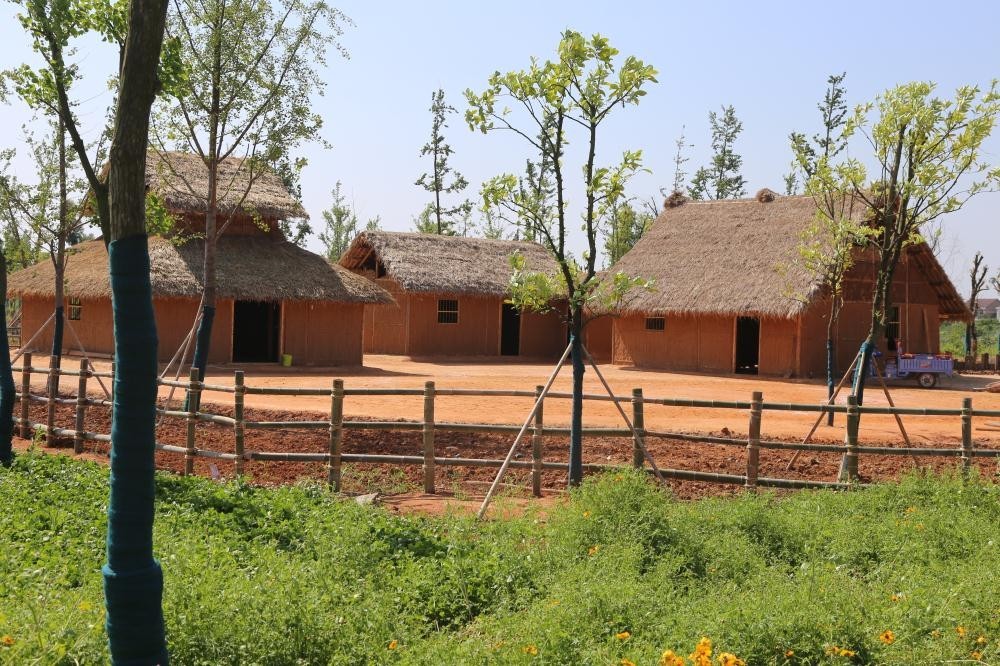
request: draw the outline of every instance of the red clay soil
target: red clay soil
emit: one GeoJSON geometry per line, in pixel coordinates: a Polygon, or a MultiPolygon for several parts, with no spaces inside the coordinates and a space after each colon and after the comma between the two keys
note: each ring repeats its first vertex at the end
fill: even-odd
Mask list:
{"type": "MultiPolygon", "coordinates": [[[[745,452],[742,447],[694,443],[673,439],[649,438],[650,451],[659,467],[740,475],[745,472],[745,452]]],[[[345,464],[343,485],[346,492],[410,493],[417,510],[440,511],[440,506],[431,498],[411,494],[422,487],[422,471],[420,465],[345,464]]],[[[761,450],[760,476],[827,481],[836,480],[840,457],[834,453],[804,453],[791,472],[784,469],[794,452],[761,450]]],[[[473,434],[437,432],[434,440],[438,457],[503,459],[513,440],[513,435],[473,434]]],[[[281,430],[246,430],[245,450],[281,452],[326,452],[328,445],[326,430],[289,429],[281,430]]],[[[345,431],[343,453],[368,453],[398,455],[422,455],[421,432],[357,431],[345,431]]],[[[325,464],[264,461],[247,461],[245,472],[253,483],[268,485],[291,483],[303,479],[326,480],[325,464]]],[[[482,494],[496,474],[496,468],[471,468],[438,465],[436,471],[437,490],[461,499],[482,494]]],[[[632,453],[631,438],[587,438],[584,448],[584,462],[612,465],[630,465],[632,453]]],[[[890,480],[915,467],[909,457],[864,455],[859,459],[862,481],[890,480]]],[[[198,448],[226,452],[234,451],[233,428],[200,422],[197,426],[198,448]]],[[[739,486],[685,481],[669,481],[677,497],[685,499],[739,492],[739,486]]],[[[245,419],[261,421],[325,420],[329,415],[319,412],[246,408],[245,419]]],[[[157,433],[158,442],[183,446],[186,439],[186,424],[182,419],[163,419],[157,433]]],[[[231,478],[234,473],[232,461],[196,458],[196,474],[231,478]]],[[[92,407],[87,410],[85,429],[91,432],[110,433],[110,408],[92,407]]],[[[545,437],[544,460],[566,462],[569,446],[564,436],[545,437]]],[[[182,454],[156,452],[157,468],[181,474],[184,462],[182,454]]],[[[556,494],[567,485],[564,470],[544,470],[542,486],[556,494]]],[[[530,489],[529,470],[515,469],[508,472],[506,488],[530,489]]],[[[956,466],[956,458],[924,457],[919,461],[922,468],[939,470],[956,466]]],[[[57,410],[56,427],[73,428],[75,407],[61,404],[57,410]]],[[[87,441],[86,457],[106,461],[110,445],[87,441]]],[[[918,447],[942,446],[958,448],[959,437],[940,437],[933,444],[919,437],[912,443],[918,447]]],[[[995,474],[997,466],[993,460],[982,458],[977,460],[984,475],[995,474]]],[[[45,422],[45,405],[31,405],[31,421],[45,422]]],[[[211,412],[231,417],[231,408],[213,404],[211,412]]],[[[522,446],[515,459],[530,460],[530,445],[522,446]]],[[[977,447],[1000,448],[995,441],[977,439],[977,447]]],[[[746,432],[724,430],[713,433],[738,437],[746,432]]],[[[72,447],[72,441],[54,441],[55,447],[72,447]]],[[[867,438],[862,444],[873,445],[879,442],[867,438]]],[[[783,438],[787,441],[799,441],[801,436],[783,438]]],[[[352,421],[367,418],[347,415],[352,421]]],[[[397,508],[408,502],[396,501],[397,508]]]]}

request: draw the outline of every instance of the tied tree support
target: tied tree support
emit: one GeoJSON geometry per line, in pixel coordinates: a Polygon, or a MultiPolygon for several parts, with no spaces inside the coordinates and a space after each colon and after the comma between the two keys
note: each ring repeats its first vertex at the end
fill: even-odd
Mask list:
{"type": "Polygon", "coordinates": [[[105,596],[108,610],[106,626],[115,665],[168,664],[163,616],[161,610],[163,577],[160,565],[153,556],[155,408],[157,369],[157,335],[152,304],[147,237],[143,233],[112,241],[109,248],[115,341],[116,372],[111,437],[112,441],[107,543],[108,562],[103,568],[105,596]]]}
{"type": "MultiPolygon", "coordinates": [[[[832,338],[828,338],[826,342],[826,369],[828,396],[828,403],[832,403],[835,391],[834,372],[834,346],[832,338]]],[[[827,426],[834,426],[834,412],[830,411],[827,416],[827,426]]]]}
{"type": "MultiPolygon", "coordinates": [[[[572,406],[570,436],[568,480],[570,486],[577,486],[581,484],[583,479],[582,454],[582,423],[583,401],[583,382],[585,370],[582,341],[578,332],[574,332],[570,337],[572,373],[572,406]]],[[[576,312],[574,318],[581,316],[580,312],[576,312]]],[[[579,330],[575,325],[574,329],[579,330]]]]}
{"type": "MultiPolygon", "coordinates": [[[[192,368],[198,368],[198,381],[204,381],[211,341],[212,329],[216,310],[215,306],[206,302],[202,307],[201,316],[198,324],[192,368]]],[[[188,411],[192,394],[188,390],[184,404],[184,411],[188,411]]],[[[179,361],[183,364],[183,358],[179,361]]]]}

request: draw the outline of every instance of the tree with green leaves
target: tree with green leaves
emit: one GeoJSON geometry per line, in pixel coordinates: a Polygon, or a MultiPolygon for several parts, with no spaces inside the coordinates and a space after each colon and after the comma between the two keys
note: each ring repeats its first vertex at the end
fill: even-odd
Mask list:
{"type": "MultiPolygon", "coordinates": [[[[852,387],[859,404],[863,403],[866,374],[877,341],[886,328],[893,276],[900,258],[907,247],[922,240],[919,231],[938,218],[960,209],[968,199],[983,191],[1000,188],[1000,170],[983,161],[983,145],[990,136],[1000,113],[1000,94],[994,81],[985,91],[976,85],[959,87],[952,98],[936,97],[934,83],[910,82],[885,91],[874,102],[858,106],[848,120],[840,137],[844,142],[860,134],[873,149],[870,158],[876,167],[873,174],[859,157],[850,157],[830,166],[829,177],[815,187],[829,197],[857,197],[868,209],[868,220],[875,233],[872,241],[877,257],[869,333],[862,344],[852,387]]],[[[858,470],[845,465],[841,470],[844,478],[855,478],[858,470]]]]}
{"type": "Polygon", "coordinates": [[[832,160],[844,150],[847,146],[842,130],[847,121],[848,106],[846,100],[846,88],[843,83],[847,72],[836,75],[830,75],[827,80],[827,87],[823,99],[816,107],[820,111],[823,129],[821,133],[814,134],[810,143],[805,134],[792,131],[789,138],[794,158],[792,171],[784,177],[786,190],[789,195],[797,193],[799,180],[806,183],[815,172],[821,159],[832,160]]]}
{"type": "Polygon", "coordinates": [[[671,192],[666,192],[661,189],[661,193],[664,197],[674,193],[684,193],[686,189],[685,184],[687,176],[684,165],[691,159],[685,155],[685,150],[691,147],[692,144],[687,143],[684,126],[682,126],[680,135],[675,142],[674,173],[671,192]]]}
{"type": "Polygon", "coordinates": [[[531,220],[543,243],[555,258],[560,272],[554,277],[526,267],[523,256],[514,255],[511,299],[520,309],[549,310],[558,299],[567,299],[573,371],[573,391],[570,440],[569,483],[574,486],[582,481],[582,404],[584,369],[582,337],[587,309],[608,306],[643,281],[620,275],[597,281],[598,234],[616,204],[624,200],[626,184],[641,167],[641,151],[625,151],[620,162],[608,167],[597,163],[598,132],[613,110],[639,104],[647,85],[656,81],[656,70],[633,56],[622,59],[606,38],[596,34],[589,39],[574,31],[564,32],[554,60],[533,60],[526,70],[493,74],[484,93],[466,92],[469,107],[465,115],[470,128],[486,133],[507,133],[528,143],[534,155],[544,155],[552,175],[552,196],[541,203],[530,188],[527,196],[518,178],[512,174],[500,175],[483,184],[483,205],[486,210],[502,211],[516,219],[531,220]],[[567,248],[569,225],[566,198],[568,172],[567,147],[576,134],[583,136],[585,158],[582,167],[584,199],[583,224],[587,249],[578,259],[567,248]],[[507,104],[519,109],[517,117],[507,104]],[[551,215],[551,228],[544,222],[551,215]]]}
{"type": "Polygon", "coordinates": [[[734,145],[743,128],[742,122],[736,116],[734,106],[722,106],[721,115],[713,111],[708,114],[711,130],[711,145],[713,154],[709,165],[698,169],[692,179],[689,189],[689,196],[694,200],[711,199],[717,200],[743,197],[746,193],[746,182],[741,174],[742,157],[734,151],[734,145]]]}
{"type": "MultiPolygon", "coordinates": [[[[342,192],[342,183],[338,181],[331,193],[332,201],[330,208],[323,211],[324,229],[319,235],[319,240],[323,243],[328,261],[337,262],[350,245],[359,232],[359,219],[354,205],[347,203],[346,199],[342,192]]],[[[366,221],[365,229],[369,231],[377,231],[380,227],[380,218],[377,216],[366,221]]]]}
{"type": "Polygon", "coordinates": [[[16,392],[11,362],[8,332],[7,307],[7,262],[5,248],[0,240],[0,303],[3,307],[2,336],[0,343],[4,344],[4,350],[0,355],[0,466],[9,466],[13,459],[13,452],[12,443],[14,428],[13,414],[16,392]]]}
{"type": "Polygon", "coordinates": [[[986,289],[986,276],[989,268],[984,262],[983,253],[976,251],[970,271],[970,295],[968,303],[972,318],[966,325],[966,354],[975,359],[978,353],[978,337],[976,323],[979,297],[986,289]]]}
{"type": "Polygon", "coordinates": [[[205,201],[203,289],[193,362],[203,379],[207,363],[216,306],[216,247],[229,222],[237,216],[260,217],[245,203],[256,181],[267,171],[282,173],[287,182],[303,164],[288,157],[299,144],[318,140],[323,118],[314,110],[313,96],[323,93],[325,85],[319,74],[329,46],[336,46],[347,17],[321,0],[173,0],[167,23],[167,35],[178,44],[184,74],[157,109],[154,146],[159,152],[173,148],[195,153],[204,164],[209,191],[196,191],[181,172],[171,171],[171,161],[162,160],[173,187],[190,190],[194,198],[205,201]],[[241,178],[220,179],[220,163],[229,160],[240,160],[241,178]]]}
{"type": "Polygon", "coordinates": [[[604,231],[605,238],[604,251],[608,267],[612,266],[633,247],[650,227],[655,217],[655,213],[645,209],[636,209],[630,200],[615,204],[611,212],[608,226],[604,231]]]}
{"type": "Polygon", "coordinates": [[[433,200],[429,205],[431,220],[417,225],[420,232],[444,235],[455,235],[459,233],[458,227],[464,220],[465,236],[470,228],[469,217],[472,207],[472,201],[465,200],[452,207],[445,206],[441,200],[442,194],[460,194],[468,185],[468,181],[448,164],[454,152],[444,138],[444,131],[447,127],[447,116],[458,111],[446,103],[443,89],[438,89],[432,96],[431,112],[432,124],[430,140],[421,148],[420,154],[423,158],[429,156],[432,161],[432,171],[423,173],[415,183],[433,195],[433,200]]]}

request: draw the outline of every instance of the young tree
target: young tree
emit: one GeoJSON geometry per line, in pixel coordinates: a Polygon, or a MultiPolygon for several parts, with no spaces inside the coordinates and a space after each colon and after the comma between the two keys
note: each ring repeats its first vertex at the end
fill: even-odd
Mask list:
{"type": "MultiPolygon", "coordinates": [[[[255,182],[268,170],[283,172],[286,180],[302,165],[287,158],[300,143],[316,140],[323,121],[312,105],[313,94],[322,94],[325,85],[319,74],[329,45],[335,45],[346,16],[318,0],[173,0],[166,31],[180,46],[179,55],[185,66],[184,75],[158,110],[155,148],[179,148],[196,153],[205,165],[209,191],[196,191],[180,172],[167,172],[174,186],[188,189],[196,198],[205,200],[203,291],[193,364],[203,378],[207,363],[216,304],[216,244],[228,223],[219,224],[219,219],[231,220],[235,214],[255,215],[243,205],[255,182]],[[241,178],[220,179],[220,163],[226,160],[242,160],[241,178]]],[[[170,160],[164,160],[165,169],[170,169],[170,160]]]]}
{"type": "MultiPolygon", "coordinates": [[[[353,204],[348,204],[341,191],[342,183],[338,181],[331,193],[332,203],[330,207],[322,212],[325,228],[319,235],[320,240],[324,245],[327,258],[332,262],[336,262],[347,249],[359,232],[359,219],[353,204]]],[[[365,226],[365,230],[372,231],[378,230],[380,218],[376,216],[368,220],[365,226]]]]}
{"type": "Polygon", "coordinates": [[[420,156],[430,156],[432,160],[432,171],[421,175],[415,183],[434,195],[434,201],[429,205],[434,225],[424,223],[418,226],[418,231],[425,233],[434,233],[446,235],[457,235],[456,225],[464,218],[468,229],[468,217],[472,207],[471,201],[466,200],[454,207],[442,206],[441,194],[459,194],[467,187],[468,182],[459,172],[452,169],[448,163],[454,151],[446,141],[443,132],[447,125],[447,116],[458,111],[445,102],[443,89],[438,89],[432,96],[432,104],[430,110],[432,117],[432,127],[430,140],[421,149],[420,156]],[[448,183],[449,173],[452,179],[448,183]]]}
{"type": "Polygon", "coordinates": [[[552,172],[554,201],[547,200],[542,207],[534,196],[525,197],[517,177],[509,173],[494,178],[483,185],[484,208],[501,209],[514,217],[542,222],[551,204],[552,229],[539,222],[535,229],[558,263],[559,275],[554,277],[532,271],[524,265],[523,257],[515,256],[511,299],[522,308],[549,309],[556,296],[568,299],[573,372],[573,391],[570,444],[569,481],[572,486],[582,481],[582,403],[584,368],[582,335],[587,307],[611,298],[609,293],[622,294],[640,282],[620,275],[608,280],[599,288],[596,277],[597,245],[602,213],[624,198],[624,190],[629,179],[641,166],[641,152],[626,150],[620,163],[609,167],[597,165],[598,130],[614,109],[637,104],[645,94],[646,85],[655,81],[656,70],[633,56],[621,59],[605,37],[595,35],[589,39],[577,32],[567,31],[562,35],[556,60],[533,61],[527,70],[493,74],[484,93],[465,92],[470,106],[465,116],[471,128],[485,132],[510,132],[528,143],[536,155],[545,155],[552,172]],[[583,227],[588,248],[578,260],[568,251],[566,148],[575,130],[584,137],[585,161],[582,168],[584,197],[583,227]],[[509,101],[522,112],[522,126],[504,106],[509,101]]]}
{"type": "Polygon", "coordinates": [[[652,224],[656,215],[647,210],[637,210],[630,201],[626,201],[614,205],[609,217],[610,224],[604,233],[605,237],[605,244],[604,249],[607,261],[607,266],[612,266],[633,247],[652,224]]]}
{"type": "MultiPolygon", "coordinates": [[[[842,136],[845,141],[860,133],[873,148],[874,178],[860,159],[851,157],[832,167],[830,178],[817,186],[828,196],[855,196],[869,208],[870,224],[875,231],[873,243],[878,253],[869,334],[861,346],[859,364],[854,376],[853,391],[859,403],[863,402],[866,372],[878,338],[885,330],[892,281],[898,261],[906,247],[921,240],[919,231],[930,222],[959,209],[973,195],[1000,185],[1000,170],[991,167],[982,160],[982,146],[991,134],[1000,111],[1000,94],[995,81],[985,92],[976,86],[962,86],[951,99],[935,97],[933,83],[910,82],[885,91],[872,103],[859,106],[846,124],[842,136]],[[869,118],[876,110],[877,116],[873,123],[869,118]]],[[[856,477],[856,469],[843,469],[844,476],[856,477]]]]}
{"type": "Polygon", "coordinates": [[[733,105],[723,106],[721,116],[712,110],[709,114],[712,138],[711,143],[713,155],[709,166],[699,168],[692,179],[689,190],[691,198],[697,200],[738,198],[746,194],[745,186],[746,182],[740,172],[742,165],[742,157],[734,151],[734,144],[743,128],[742,122],[738,120],[733,105]]]}
{"type": "Polygon", "coordinates": [[[674,158],[674,174],[671,192],[665,192],[661,190],[663,197],[673,193],[684,193],[686,179],[688,174],[684,169],[684,164],[688,162],[691,158],[684,156],[684,151],[693,145],[686,142],[685,127],[682,126],[681,134],[675,142],[676,151],[674,158]]]}
{"type": "Polygon", "coordinates": [[[827,80],[827,87],[823,100],[816,105],[821,114],[823,132],[814,134],[810,143],[805,134],[794,131],[788,136],[794,157],[793,170],[786,178],[786,188],[791,184],[796,184],[800,173],[803,182],[807,182],[816,172],[820,160],[825,159],[829,162],[839,155],[847,146],[847,141],[843,134],[843,128],[847,121],[846,89],[843,83],[846,76],[846,72],[837,75],[830,75],[827,80]]]}
{"type": "Polygon", "coordinates": [[[970,273],[970,295],[968,303],[972,318],[966,326],[966,354],[976,359],[978,351],[978,338],[976,326],[976,315],[979,297],[986,289],[986,276],[989,268],[984,262],[983,253],[976,251],[970,273]]]}

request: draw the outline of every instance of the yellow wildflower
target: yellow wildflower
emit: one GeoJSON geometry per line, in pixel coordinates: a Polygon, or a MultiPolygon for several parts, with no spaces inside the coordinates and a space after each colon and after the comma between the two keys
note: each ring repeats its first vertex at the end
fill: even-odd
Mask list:
{"type": "Polygon", "coordinates": [[[965,637],[966,633],[966,629],[962,626],[957,626],[956,629],[956,633],[961,637],[965,637]]]}
{"type": "Polygon", "coordinates": [[[899,601],[901,597],[897,594],[893,594],[890,598],[892,602],[897,602],[899,601]]]}
{"type": "Polygon", "coordinates": [[[532,644],[530,644],[523,647],[522,650],[524,653],[532,656],[536,656],[539,652],[538,647],[532,644]]]}
{"type": "Polygon", "coordinates": [[[784,655],[787,659],[795,655],[794,650],[789,649],[785,651],[784,655]]]}
{"type": "Polygon", "coordinates": [[[81,601],[77,606],[79,610],[83,612],[87,612],[92,609],[92,605],[87,601],[81,601]]]}
{"type": "Polygon", "coordinates": [[[731,653],[724,652],[719,654],[718,659],[719,666],[746,666],[745,661],[731,653]]]}
{"type": "Polygon", "coordinates": [[[892,630],[887,629],[879,635],[879,640],[883,643],[887,645],[892,645],[895,641],[895,636],[892,630]]]}
{"type": "Polygon", "coordinates": [[[704,636],[697,644],[694,652],[690,656],[693,666],[711,666],[712,646],[711,640],[704,636]]]}
{"type": "Polygon", "coordinates": [[[845,648],[840,648],[838,652],[839,656],[850,658],[856,656],[856,652],[852,650],[845,648]]]}
{"type": "Polygon", "coordinates": [[[585,518],[589,518],[591,514],[591,512],[589,511],[584,511],[583,513],[583,517],[585,518]]]}
{"type": "Polygon", "coordinates": [[[389,642],[389,643],[387,647],[389,650],[393,650],[397,649],[398,645],[398,640],[394,639],[389,642]]]}
{"type": "Polygon", "coordinates": [[[635,662],[632,661],[627,658],[622,658],[620,662],[620,666],[636,666],[635,662]]]}
{"type": "Polygon", "coordinates": [[[915,506],[911,506],[906,509],[906,514],[911,514],[917,511],[917,509],[915,506]]]}
{"type": "Polygon", "coordinates": [[[623,641],[629,639],[632,634],[626,630],[615,634],[615,637],[619,640],[623,641]]]}
{"type": "Polygon", "coordinates": [[[980,660],[982,655],[979,651],[974,651],[970,653],[970,657],[974,660],[978,661],[980,660]]]}
{"type": "Polygon", "coordinates": [[[600,547],[599,545],[594,545],[588,549],[588,555],[590,556],[594,556],[599,551],[600,547]]]}
{"type": "Polygon", "coordinates": [[[981,635],[976,638],[976,641],[975,641],[977,645],[985,645],[987,642],[986,636],[981,635]]]}
{"type": "Polygon", "coordinates": [[[658,666],[685,666],[685,661],[683,657],[676,655],[673,651],[668,649],[661,656],[658,666]]]}
{"type": "Polygon", "coordinates": [[[940,638],[941,634],[940,630],[934,629],[936,630],[932,630],[931,635],[934,638],[940,638]]]}
{"type": "Polygon", "coordinates": [[[13,637],[9,635],[5,635],[0,638],[0,642],[3,646],[10,647],[14,645],[15,641],[13,637]]]}
{"type": "Polygon", "coordinates": [[[494,651],[498,651],[504,646],[505,642],[503,641],[499,641],[493,644],[493,649],[494,651]]]}

